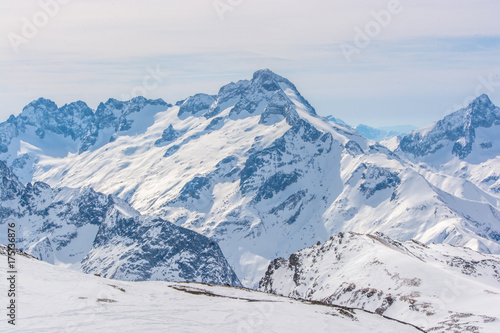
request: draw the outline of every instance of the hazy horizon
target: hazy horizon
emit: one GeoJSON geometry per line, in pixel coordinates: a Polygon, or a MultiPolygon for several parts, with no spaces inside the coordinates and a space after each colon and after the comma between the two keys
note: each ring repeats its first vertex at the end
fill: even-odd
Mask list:
{"type": "Polygon", "coordinates": [[[332,115],[354,125],[361,123],[375,127],[401,125],[425,126],[465,105],[475,96],[486,92],[495,104],[500,104],[500,23],[496,17],[500,4],[495,1],[472,2],[468,1],[355,1],[341,4],[317,0],[308,2],[276,0],[152,1],[136,2],[31,0],[20,2],[0,2],[0,8],[4,14],[0,28],[4,36],[0,42],[3,78],[0,94],[1,107],[0,121],[5,121],[10,114],[19,114],[25,105],[41,96],[50,99],[61,105],[78,100],[85,101],[92,109],[109,98],[124,99],[138,94],[150,98],[161,98],[172,104],[196,93],[216,94],[220,87],[232,81],[251,78],[253,71],[268,68],[292,81],[321,116],[332,115]],[[157,80],[150,78],[156,70],[157,80]]]}

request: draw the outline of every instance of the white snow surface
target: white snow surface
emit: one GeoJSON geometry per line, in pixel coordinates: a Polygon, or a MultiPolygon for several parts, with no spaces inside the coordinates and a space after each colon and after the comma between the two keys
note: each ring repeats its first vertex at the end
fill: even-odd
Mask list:
{"type": "Polygon", "coordinates": [[[379,313],[413,324],[429,332],[462,332],[466,331],[479,332],[499,332],[500,326],[500,256],[482,254],[468,249],[442,244],[425,245],[414,241],[399,243],[381,234],[367,235],[347,233],[338,235],[321,244],[293,253],[288,260],[282,258],[274,260],[260,285],[260,290],[287,296],[319,301],[331,304],[360,308],[379,313]]]}
{"type": "MultiPolygon", "coordinates": [[[[8,325],[5,314],[0,322],[0,331],[5,332],[161,332],[181,333],[186,332],[333,332],[420,332],[415,327],[360,310],[351,310],[309,303],[245,289],[193,283],[147,282],[124,282],[88,275],[64,268],[55,266],[17,254],[18,278],[16,302],[17,310],[16,326],[8,325]]],[[[5,287],[6,258],[4,246],[0,246],[1,285],[5,287]]],[[[6,293],[1,293],[0,304],[7,304],[6,293]]]]}

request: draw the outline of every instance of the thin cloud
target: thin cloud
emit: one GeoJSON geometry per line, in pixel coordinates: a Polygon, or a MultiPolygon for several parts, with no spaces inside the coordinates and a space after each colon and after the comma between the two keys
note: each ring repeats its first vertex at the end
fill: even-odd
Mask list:
{"type": "MultiPolygon", "coordinates": [[[[148,66],[159,66],[171,75],[154,91],[148,93],[151,98],[161,97],[171,103],[198,92],[216,93],[220,86],[232,80],[248,78],[258,68],[270,68],[293,81],[321,114],[332,114],[354,124],[360,119],[369,124],[376,125],[407,123],[422,125],[439,118],[447,107],[469,95],[481,75],[499,74],[500,24],[497,18],[500,7],[499,1],[468,1],[464,0],[420,1],[400,0],[402,11],[358,54],[354,54],[352,63],[347,63],[340,47],[343,43],[353,43],[357,28],[362,29],[374,19],[373,13],[387,10],[389,1],[269,0],[247,0],[224,13],[223,21],[210,0],[172,1],[75,1],[60,6],[58,13],[25,45],[20,45],[19,52],[14,53],[7,37],[9,33],[20,33],[24,18],[31,19],[34,14],[41,10],[38,1],[0,2],[0,9],[5,16],[0,25],[1,34],[0,49],[2,80],[0,94],[0,120],[4,120],[12,113],[16,114],[33,99],[43,96],[62,104],[81,98],[93,106],[110,97],[119,98],[141,80],[148,66]]],[[[490,92],[493,101],[500,99],[499,91],[490,92]]]]}

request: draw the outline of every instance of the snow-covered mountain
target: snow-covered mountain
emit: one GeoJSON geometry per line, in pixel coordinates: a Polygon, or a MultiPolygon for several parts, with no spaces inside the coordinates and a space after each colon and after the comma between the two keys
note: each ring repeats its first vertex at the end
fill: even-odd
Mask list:
{"type": "Polygon", "coordinates": [[[500,256],[482,254],[468,249],[442,244],[425,245],[415,241],[397,242],[382,234],[366,235],[350,233],[341,233],[324,243],[313,246],[294,253],[287,259],[282,258],[276,259],[271,263],[259,286],[260,290],[287,296],[318,301],[323,303],[361,308],[414,324],[426,331],[439,332],[498,332],[500,328],[500,314],[498,307],[500,300],[500,256]]]}
{"type": "MultiPolygon", "coordinates": [[[[268,70],[259,70],[249,79],[223,86],[217,95],[198,94],[170,106],[164,102],[154,108],[139,108],[130,129],[116,132],[116,126],[109,129],[112,139],[98,140],[88,149],[61,149],[58,154],[44,153],[49,128],[44,138],[15,134],[6,152],[0,158],[6,159],[16,172],[55,187],[76,187],[90,186],[103,193],[117,195],[143,214],[159,217],[200,233],[218,242],[227,259],[245,285],[255,287],[272,259],[289,254],[327,239],[340,231],[367,233],[380,231],[398,240],[416,239],[424,243],[436,242],[470,247],[485,252],[500,253],[500,198],[470,182],[431,170],[425,175],[419,166],[402,158],[385,147],[366,139],[353,129],[319,117],[290,81],[268,70]],[[22,158],[35,162],[27,168],[17,161],[22,158]]],[[[107,103],[109,114],[120,115],[122,111],[117,103],[107,103]]],[[[145,100],[144,106],[155,102],[145,100]]]]}
{"type": "Polygon", "coordinates": [[[340,125],[346,126],[350,126],[348,124],[341,119],[339,118],[337,118],[332,115],[327,115],[329,116],[324,117],[328,120],[340,125]]]}
{"type": "MultiPolygon", "coordinates": [[[[15,326],[9,325],[5,319],[0,322],[0,331],[5,332],[199,332],[284,332],[331,332],[333,327],[337,332],[396,332],[409,333],[421,331],[413,326],[361,310],[330,306],[286,298],[246,289],[194,283],[176,283],[159,281],[149,282],[128,282],[107,279],[84,274],[28,258],[19,253],[15,256],[20,270],[16,301],[18,315],[15,326]]],[[[7,271],[4,245],[0,247],[0,270],[7,271]]],[[[8,304],[7,293],[0,293],[1,304],[8,304]]]]}
{"type": "Polygon", "coordinates": [[[497,196],[500,196],[500,108],[494,105],[486,95],[481,95],[466,107],[455,112],[426,128],[415,131],[401,138],[396,151],[406,158],[416,163],[424,163],[434,171],[465,179],[472,182],[477,186],[497,196]]]}
{"type": "MultiPolygon", "coordinates": [[[[0,160],[0,226],[6,230],[6,223],[15,222],[17,230],[17,247],[40,259],[55,264],[68,264],[87,273],[95,273],[112,278],[126,280],[150,280],[193,281],[235,285],[241,284],[215,242],[193,231],[182,228],[158,218],[143,217],[122,200],[113,196],[95,192],[90,188],[71,189],[67,188],[54,189],[45,183],[37,182],[24,186],[10,170],[0,160]]],[[[0,244],[7,244],[7,233],[3,231],[0,235],[0,244]]]]}
{"type": "Polygon", "coordinates": [[[154,122],[154,114],[170,106],[162,100],[148,100],[143,97],[137,97],[127,102],[123,102],[112,99],[100,104],[95,112],[81,101],[71,103],[58,108],[55,103],[47,99],[41,98],[28,104],[17,117],[13,115],[5,122],[0,124],[0,159],[6,161],[10,167],[14,170],[23,183],[31,181],[34,168],[33,164],[37,163],[41,157],[47,157],[58,158],[98,148],[122,135],[132,135],[143,132],[150,125],[154,122]]]}
{"type": "MultiPolygon", "coordinates": [[[[487,96],[483,94],[475,99],[469,106],[453,113],[429,127],[425,129],[415,131],[402,138],[400,145],[400,149],[415,156],[421,156],[426,157],[438,153],[450,153],[461,159],[467,158],[477,146],[487,150],[494,147],[486,142],[481,142],[488,137],[480,135],[479,131],[486,129],[491,129],[494,134],[495,130],[494,126],[500,125],[500,108],[496,107],[487,96]]],[[[492,140],[497,138],[490,135],[488,139],[492,140]]],[[[496,149],[491,151],[498,153],[496,149]]]]}
{"type": "Polygon", "coordinates": [[[376,128],[362,124],[358,124],[355,128],[360,134],[369,139],[375,141],[380,141],[387,140],[391,138],[399,135],[403,135],[415,129],[413,126],[396,126],[390,127],[376,128]]]}

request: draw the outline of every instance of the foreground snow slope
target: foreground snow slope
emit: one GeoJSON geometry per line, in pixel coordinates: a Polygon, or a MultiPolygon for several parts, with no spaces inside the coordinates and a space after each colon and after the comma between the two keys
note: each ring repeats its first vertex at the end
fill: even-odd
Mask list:
{"type": "MultiPolygon", "coordinates": [[[[340,231],[367,233],[379,231],[399,240],[415,239],[427,243],[434,242],[465,246],[485,252],[500,253],[500,198],[470,182],[461,187],[464,191],[457,191],[456,178],[431,171],[432,175],[424,175],[412,165],[382,146],[365,139],[354,130],[319,117],[290,81],[268,70],[260,70],[249,80],[243,80],[223,86],[217,95],[197,94],[170,107],[165,102],[136,99],[129,102],[110,101],[100,106],[94,115],[85,116],[87,129],[93,129],[93,122],[99,125],[93,135],[81,137],[89,144],[83,147],[78,140],[76,121],[57,123],[59,112],[68,116],[67,107],[58,108],[46,101],[38,101],[29,105],[20,116],[1,126],[13,129],[14,137],[5,139],[3,158],[7,159],[10,166],[25,177],[32,172],[35,179],[57,187],[75,187],[90,186],[103,193],[116,195],[128,202],[141,213],[161,217],[178,225],[198,232],[217,241],[238,276],[246,286],[256,286],[271,260],[325,240],[340,231]],[[54,136],[77,147],[56,153],[46,150],[54,136]],[[53,120],[47,124],[42,122],[38,130],[28,116],[43,115],[53,120]],[[39,133],[27,137],[28,132],[39,133]]],[[[78,103],[70,107],[85,107],[78,103]]]]}
{"type": "MultiPolygon", "coordinates": [[[[18,317],[15,329],[8,325],[4,317],[0,322],[0,331],[5,332],[160,332],[232,332],[416,332],[420,332],[414,327],[359,310],[352,310],[307,303],[249,290],[219,286],[196,284],[161,282],[124,282],[87,275],[17,255],[18,265],[18,317]]],[[[4,274],[6,270],[5,247],[0,247],[0,258],[1,284],[5,289],[4,274]]],[[[6,294],[1,292],[0,303],[7,304],[6,294]]]]}
{"type": "Polygon", "coordinates": [[[361,308],[414,324],[427,331],[438,332],[500,332],[500,256],[481,254],[471,250],[443,244],[429,246],[413,241],[401,243],[393,240],[381,234],[365,235],[350,233],[341,233],[322,244],[301,250],[291,255],[288,260],[281,258],[273,260],[260,284],[260,290],[293,297],[297,297],[319,301],[326,303],[361,308]]]}

